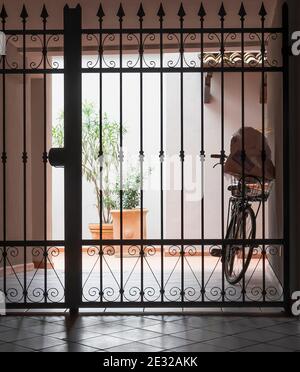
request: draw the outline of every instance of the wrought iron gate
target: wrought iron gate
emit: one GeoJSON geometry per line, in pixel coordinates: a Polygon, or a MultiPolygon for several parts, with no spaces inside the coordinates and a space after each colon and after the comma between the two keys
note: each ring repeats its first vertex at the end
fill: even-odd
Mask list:
{"type": "MultiPolygon", "coordinates": [[[[178,11],[178,28],[165,28],[165,11],[161,4],[157,14],[157,28],[144,28],[146,16],[142,4],[137,13],[139,27],[127,29],[123,26],[126,17],[122,4],[117,13],[119,29],[105,29],[105,14],[101,5],[97,14],[99,27],[95,29],[81,29],[81,6],[73,9],[66,6],[64,12],[64,30],[51,30],[47,28],[48,12],[44,6],[41,16],[43,27],[39,30],[27,29],[28,12],[24,6],[20,16],[22,29],[10,30],[5,27],[8,16],[3,6],[0,16],[3,31],[7,36],[8,54],[1,57],[2,113],[2,232],[0,257],[4,291],[9,308],[19,308],[142,307],[285,307],[289,302],[288,174],[288,67],[288,8],[283,6],[282,28],[266,28],[267,13],[263,5],[258,14],[260,27],[246,28],[247,13],[242,3],[239,14],[240,28],[226,28],[227,13],[223,4],[218,14],[219,28],[206,28],[206,12],[202,4],[198,13],[199,25],[189,29],[186,24],[186,14],[182,5],[178,11]],[[125,239],[123,228],[123,186],[120,187],[120,238],[105,240],[103,236],[103,223],[100,217],[100,240],[82,240],[82,74],[97,74],[99,81],[99,167],[103,172],[103,145],[102,141],[103,121],[103,79],[106,74],[117,75],[120,87],[118,100],[120,121],[119,183],[123,185],[123,142],[124,76],[131,73],[139,76],[140,141],[138,155],[142,180],[145,171],[144,164],[147,155],[144,148],[144,81],[146,73],[159,76],[160,128],[157,138],[160,144],[160,151],[157,155],[160,175],[160,238],[146,239],[144,235],[144,220],[141,212],[140,239],[125,239]],[[240,284],[235,286],[227,284],[223,258],[210,259],[209,253],[212,247],[224,248],[229,244],[247,245],[247,240],[228,240],[226,234],[226,203],[224,170],[225,158],[225,126],[226,74],[239,74],[241,83],[241,125],[244,143],[246,92],[246,74],[260,74],[262,90],[261,119],[261,132],[266,135],[266,111],[264,90],[267,75],[277,74],[283,80],[283,117],[282,121],[283,177],[284,230],[282,238],[270,239],[266,235],[267,204],[262,202],[262,238],[255,239],[254,262],[240,284]],[[206,79],[213,73],[219,74],[221,83],[220,102],[220,186],[221,214],[215,218],[221,221],[221,239],[211,239],[206,236],[205,209],[209,202],[204,194],[199,203],[201,234],[194,239],[187,239],[185,233],[185,124],[184,114],[185,78],[190,73],[197,74],[201,88],[199,127],[202,134],[198,160],[204,173],[210,155],[206,150],[205,95],[206,79]],[[178,151],[180,162],[180,239],[168,239],[165,233],[165,202],[164,175],[166,158],[164,116],[165,110],[164,93],[164,76],[175,73],[179,77],[180,147],[178,151]],[[28,114],[28,82],[30,76],[38,76],[42,80],[43,104],[42,133],[43,150],[39,159],[43,167],[43,178],[38,180],[43,193],[42,217],[43,221],[43,237],[39,239],[28,239],[28,182],[32,159],[28,150],[29,125],[28,114]],[[15,172],[22,172],[22,238],[11,240],[8,234],[12,204],[8,200],[8,171],[14,164],[10,160],[12,149],[7,143],[9,112],[16,109],[23,113],[19,129],[22,133],[21,150],[17,149],[22,169],[16,167],[15,172]],[[49,161],[56,166],[64,166],[65,178],[65,240],[51,241],[48,227],[49,215],[47,211],[49,198],[48,179],[49,161]],[[64,76],[65,143],[63,149],[50,151],[48,136],[49,94],[47,77],[60,74],[64,76]],[[21,77],[22,104],[12,108],[7,85],[11,76],[21,77]],[[278,60],[268,52],[272,42],[278,42],[283,52],[278,60]],[[91,268],[83,275],[83,254],[94,259],[91,268]],[[63,51],[64,59],[63,64],[52,59],[54,51],[63,51]],[[65,269],[61,271],[52,262],[58,257],[65,261],[65,269]],[[96,57],[84,63],[81,58],[89,51],[96,57]],[[156,62],[147,57],[147,50],[154,51],[158,58],[156,62]],[[197,58],[190,60],[186,52],[190,49],[196,52],[197,58]],[[131,44],[132,59],[128,60],[126,42],[131,44]],[[116,60],[107,60],[107,49],[116,56],[116,60]],[[16,48],[18,58],[12,59],[11,44],[16,48]],[[33,49],[41,54],[31,61],[33,49]],[[213,43],[215,51],[211,52],[208,42],[213,43]],[[256,45],[255,50],[249,51],[248,45],[256,45]],[[36,268],[30,267],[32,258],[36,268]],[[168,49],[176,56],[171,58],[168,49]],[[31,44],[39,45],[35,50],[31,44]]],[[[140,196],[140,211],[144,210],[144,189],[141,181],[140,196]]],[[[267,159],[264,140],[261,151],[263,165],[267,159]]],[[[246,155],[243,148],[241,156],[244,168],[246,155]]],[[[103,209],[103,192],[100,192],[100,204],[103,209]]]]}

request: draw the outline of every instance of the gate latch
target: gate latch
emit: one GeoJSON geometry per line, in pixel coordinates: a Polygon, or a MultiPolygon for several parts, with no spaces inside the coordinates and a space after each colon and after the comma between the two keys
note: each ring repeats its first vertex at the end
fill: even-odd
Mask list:
{"type": "Polygon", "coordinates": [[[49,157],[48,155],[50,165],[56,168],[64,168],[65,164],[65,149],[63,148],[51,148],[49,152],[49,157]]]}

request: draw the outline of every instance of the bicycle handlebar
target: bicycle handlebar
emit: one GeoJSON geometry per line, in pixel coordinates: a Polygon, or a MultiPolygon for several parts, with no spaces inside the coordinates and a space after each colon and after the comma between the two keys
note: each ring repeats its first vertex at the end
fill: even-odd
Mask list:
{"type": "Polygon", "coordinates": [[[212,154],[211,157],[213,159],[219,159],[226,158],[224,159],[228,158],[228,156],[224,154],[225,155],[217,154],[212,154]]]}

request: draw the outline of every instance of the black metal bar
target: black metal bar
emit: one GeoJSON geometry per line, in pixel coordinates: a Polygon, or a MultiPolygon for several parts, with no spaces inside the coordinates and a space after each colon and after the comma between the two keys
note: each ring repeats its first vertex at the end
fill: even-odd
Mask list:
{"type": "Polygon", "coordinates": [[[290,301],[291,297],[290,288],[290,195],[290,158],[289,151],[290,135],[289,96],[289,31],[289,9],[287,3],[284,3],[282,10],[282,22],[284,31],[283,36],[283,64],[284,68],[283,77],[283,147],[283,164],[284,180],[283,184],[284,206],[284,231],[283,233],[285,242],[284,249],[284,299],[286,310],[290,311],[290,301]]]}
{"type": "MultiPolygon", "coordinates": [[[[182,243],[184,240],[185,231],[184,220],[185,207],[184,202],[184,160],[185,156],[184,147],[184,74],[182,70],[184,65],[184,41],[183,34],[181,31],[180,36],[180,91],[180,149],[181,171],[181,237],[182,243]]],[[[183,244],[181,246],[181,299],[184,303],[185,293],[185,277],[184,272],[185,248],[183,244]]],[[[178,15],[180,18],[180,30],[183,30],[185,12],[182,3],[178,15]]]]}
{"type": "Polygon", "coordinates": [[[8,75],[22,75],[24,74],[29,75],[33,75],[40,74],[38,75],[49,74],[64,74],[64,69],[20,69],[9,69],[5,68],[7,69],[0,69],[0,73],[8,75]]]}
{"type": "MultiPolygon", "coordinates": [[[[9,240],[4,242],[0,240],[0,247],[6,246],[9,247],[37,247],[42,245],[46,242],[38,240],[30,241],[32,240],[22,241],[13,241],[9,240]]],[[[218,245],[222,243],[222,239],[184,239],[184,245],[218,245]]],[[[266,245],[284,245],[285,241],[284,239],[264,239],[266,245]]],[[[164,245],[178,245],[182,244],[182,239],[164,239],[163,242],[164,245]]],[[[65,241],[59,241],[47,241],[46,243],[48,247],[65,247],[65,241]]],[[[82,240],[82,245],[87,246],[95,246],[99,245],[99,240],[82,240]]],[[[145,245],[160,245],[161,239],[144,239],[145,245]]],[[[225,239],[223,244],[240,244],[244,241],[241,239],[225,239]]],[[[115,239],[109,239],[105,240],[105,246],[115,245],[119,244],[121,240],[115,239]]],[[[249,244],[253,241],[253,244],[261,245],[264,241],[261,239],[246,239],[244,244],[249,244]]],[[[140,240],[134,239],[128,239],[125,244],[134,245],[139,244],[140,240]]]]}
{"type": "MultiPolygon", "coordinates": [[[[58,29],[47,29],[46,31],[34,29],[28,29],[25,31],[25,35],[64,35],[64,30],[58,29]]],[[[89,28],[80,30],[82,34],[94,34],[96,35],[100,33],[105,34],[119,34],[120,30],[115,28],[93,29],[87,29],[89,28]]],[[[239,33],[241,28],[227,28],[225,27],[222,31],[218,28],[205,28],[200,32],[204,34],[217,33],[239,33]]],[[[285,28],[275,27],[273,28],[265,28],[265,32],[270,33],[283,33],[285,28]]],[[[18,29],[10,29],[5,32],[7,36],[18,35],[23,35],[22,30],[18,29]]],[[[125,34],[130,34],[134,33],[139,34],[140,31],[139,28],[123,28],[122,33],[125,34]]],[[[163,32],[164,34],[177,33],[177,34],[182,31],[177,28],[164,28],[163,32]]],[[[143,34],[159,33],[159,30],[156,28],[143,28],[143,34]]],[[[245,28],[243,33],[261,33],[261,28],[245,28]]],[[[199,33],[199,28],[184,28],[182,32],[185,33],[199,33]]]]}
{"type": "MultiPolygon", "coordinates": [[[[259,312],[259,310],[262,306],[265,308],[284,308],[284,302],[265,302],[267,303],[259,302],[247,302],[243,303],[234,301],[235,302],[183,302],[166,302],[162,303],[158,302],[148,302],[138,303],[139,308],[176,308],[181,309],[180,312],[182,315],[182,308],[208,308],[206,309],[215,308],[247,308],[257,308],[259,312]]],[[[105,302],[101,304],[97,303],[89,302],[87,303],[82,303],[80,307],[87,308],[120,308],[120,304],[122,308],[136,308],[137,304],[136,302],[105,302]]]]}
{"type": "MultiPolygon", "coordinates": [[[[242,201],[243,207],[245,204],[245,161],[246,157],[245,148],[245,74],[244,70],[245,64],[245,39],[244,34],[245,33],[241,32],[241,38],[242,60],[242,68],[243,70],[241,76],[241,111],[242,133],[242,149],[241,154],[242,160],[241,158],[242,164],[242,201]]],[[[243,3],[240,10],[241,24],[241,30],[244,30],[246,12],[243,3]]],[[[246,210],[247,209],[243,208],[243,240],[247,239],[246,238],[246,210]]],[[[242,294],[243,302],[245,302],[246,290],[246,286],[245,273],[242,279],[242,294]]],[[[242,248],[243,270],[244,272],[245,264],[245,245],[243,244],[242,248]]]]}
{"type": "Polygon", "coordinates": [[[64,40],[65,58],[65,136],[65,151],[66,155],[65,172],[65,225],[66,255],[65,259],[66,283],[66,302],[69,308],[76,311],[81,301],[82,291],[82,257],[81,253],[82,231],[82,122],[82,97],[81,88],[82,84],[80,71],[81,67],[81,8],[79,4],[76,8],[72,9],[65,5],[64,14],[65,36],[64,40]]]}
{"type": "MultiPolygon", "coordinates": [[[[28,159],[27,148],[27,98],[26,91],[27,87],[26,80],[26,75],[24,72],[22,77],[23,87],[23,142],[23,152],[22,156],[23,168],[23,237],[25,242],[27,239],[27,163],[28,159]]],[[[26,67],[26,37],[25,33],[26,29],[26,24],[28,16],[25,6],[24,5],[20,16],[22,20],[23,28],[23,38],[22,42],[23,48],[23,57],[22,55],[23,71],[26,67]]],[[[27,251],[24,246],[24,289],[23,287],[24,302],[26,305],[27,301],[27,251]]]]}
{"type": "Polygon", "coordinates": [[[119,18],[119,23],[120,27],[118,31],[119,35],[120,53],[120,93],[119,97],[120,103],[120,155],[120,211],[120,242],[121,240],[120,249],[120,295],[121,301],[123,301],[124,295],[124,271],[123,273],[124,266],[123,247],[124,249],[123,240],[123,227],[124,229],[123,222],[123,163],[124,159],[123,144],[123,31],[123,24],[124,10],[121,4],[117,15],[119,18]]]}
{"type": "MultiPolygon", "coordinates": [[[[204,28],[203,30],[199,30],[199,28],[184,28],[181,30],[177,28],[164,28],[163,31],[164,34],[187,34],[192,33],[196,34],[200,32],[204,34],[211,34],[215,33],[220,34],[237,33],[241,32],[240,28],[233,28],[225,27],[221,29],[219,28],[204,28]]],[[[122,34],[139,34],[140,30],[139,28],[122,28],[122,34]]],[[[121,30],[114,28],[110,29],[108,28],[102,30],[101,33],[104,34],[119,34],[121,30]]],[[[155,34],[155,33],[159,34],[159,29],[155,28],[143,28],[143,34],[155,34]]],[[[283,28],[279,28],[273,27],[275,28],[265,28],[265,31],[269,33],[283,33],[283,28]]],[[[261,33],[261,28],[244,28],[243,33],[261,33]]],[[[99,29],[82,29],[82,34],[97,34],[101,31],[99,29]]],[[[17,34],[18,30],[17,32],[12,31],[11,34],[17,34]]],[[[36,30],[32,30],[32,33],[37,32],[36,30]]],[[[52,31],[51,33],[56,33],[52,31]]],[[[39,34],[42,32],[38,32],[39,34]]]]}
{"type": "MultiPolygon", "coordinates": [[[[225,145],[224,133],[225,131],[225,87],[224,60],[225,50],[224,39],[224,35],[225,34],[221,33],[221,57],[222,55],[221,62],[221,228],[222,240],[224,243],[225,235],[224,223],[225,209],[224,204],[225,200],[224,193],[224,179],[225,173],[224,175],[225,145]]],[[[222,260],[221,258],[222,266],[222,300],[225,301],[225,246],[222,242],[222,260]]],[[[221,23],[221,32],[224,28],[224,24],[226,13],[223,2],[219,12],[221,23]]]]}
{"type": "MultiPolygon", "coordinates": [[[[6,190],[7,184],[6,180],[7,168],[7,163],[6,140],[6,77],[4,72],[2,75],[2,153],[1,157],[2,163],[2,172],[3,180],[2,188],[3,194],[2,198],[3,208],[2,214],[3,224],[3,240],[6,241],[7,237],[7,216],[6,190]]],[[[4,244],[2,253],[3,259],[3,292],[6,297],[7,294],[7,274],[6,270],[7,262],[7,250],[4,244]]],[[[5,32],[6,26],[6,20],[7,16],[4,6],[1,11],[2,31],[5,32]]],[[[4,71],[5,69],[6,61],[4,56],[2,56],[2,65],[4,71]]]]}
{"type": "MultiPolygon", "coordinates": [[[[100,224],[100,300],[102,303],[103,299],[103,253],[104,255],[103,248],[103,195],[103,157],[109,155],[103,153],[103,77],[102,73],[103,61],[103,35],[102,32],[99,36],[99,64],[100,68],[99,77],[99,109],[100,141],[100,145],[99,143],[100,151],[99,155],[100,161],[100,214],[99,212],[100,224]]],[[[98,12],[99,22],[99,28],[101,32],[103,26],[103,22],[104,12],[102,8],[101,4],[98,12]]]]}
{"type": "MultiPolygon", "coordinates": [[[[264,308],[280,308],[284,309],[284,302],[268,302],[264,303],[255,301],[257,302],[247,302],[245,303],[239,302],[170,302],[160,303],[162,302],[147,302],[139,303],[139,308],[176,308],[181,309],[180,311],[182,314],[182,308],[208,308],[206,309],[215,308],[256,308],[260,309],[263,305],[264,308]]],[[[88,308],[92,309],[97,308],[120,308],[121,304],[123,308],[136,308],[137,304],[136,302],[105,302],[101,303],[97,302],[87,302],[80,304],[80,308],[88,308]]],[[[39,309],[62,309],[66,308],[66,303],[49,303],[46,305],[44,304],[28,303],[25,309],[24,304],[14,303],[16,304],[7,304],[7,308],[11,310],[39,309]]],[[[21,315],[24,315],[23,311],[21,315]]]]}
{"type": "MultiPolygon", "coordinates": [[[[262,108],[261,112],[262,118],[262,146],[261,150],[262,170],[262,192],[263,196],[262,207],[262,237],[265,241],[266,233],[266,217],[265,184],[265,163],[266,159],[265,140],[265,95],[264,91],[265,87],[265,73],[266,72],[262,71],[261,76],[262,103],[262,108]]],[[[266,66],[265,65],[265,58],[264,58],[266,50],[265,41],[265,19],[267,14],[264,7],[263,3],[259,14],[261,17],[261,52],[263,57],[262,60],[262,67],[266,66]]],[[[262,282],[262,291],[263,301],[266,302],[266,246],[264,243],[262,246],[262,282]]]]}
{"type": "Polygon", "coordinates": [[[19,29],[13,30],[15,29],[6,30],[5,34],[8,36],[21,35],[25,34],[30,36],[33,35],[50,35],[48,36],[55,35],[64,35],[64,30],[52,29],[43,30],[41,29],[29,29],[27,28],[23,34],[23,32],[23,31],[19,29]]]}
{"type": "MultiPolygon", "coordinates": [[[[201,226],[201,239],[204,240],[205,236],[205,195],[204,197],[205,189],[204,169],[205,163],[205,133],[205,114],[204,109],[205,105],[204,88],[204,74],[205,73],[201,72],[201,150],[200,154],[201,168],[201,226]]],[[[203,244],[201,247],[201,289],[202,301],[204,301],[206,292],[205,287],[205,247],[203,244]]],[[[202,3],[199,11],[201,32],[204,28],[204,17],[207,16],[202,3]]],[[[201,40],[201,69],[204,65],[204,35],[202,31],[200,36],[201,40]]]]}
{"type": "MultiPolygon", "coordinates": [[[[141,73],[139,72],[148,73],[173,73],[180,74],[181,72],[186,73],[210,73],[208,72],[215,73],[241,73],[242,71],[247,72],[251,72],[255,73],[262,72],[282,72],[284,67],[254,67],[246,67],[243,69],[240,67],[202,67],[204,68],[198,67],[193,68],[189,67],[183,67],[182,69],[179,67],[170,68],[166,67],[160,68],[146,68],[140,69],[139,67],[131,68],[124,67],[122,68],[103,68],[102,73],[141,73]]],[[[83,67],[82,72],[85,73],[97,73],[101,70],[97,68],[88,69],[83,67]]],[[[39,70],[41,74],[43,70],[39,70]]],[[[17,72],[10,72],[15,74],[17,72]]],[[[7,71],[13,71],[12,69],[7,71]]]]}
{"type": "MultiPolygon", "coordinates": [[[[139,154],[140,162],[140,175],[141,179],[140,190],[140,204],[141,202],[140,211],[141,214],[140,219],[140,236],[141,240],[140,249],[141,271],[141,287],[140,291],[141,301],[144,302],[144,242],[143,244],[144,236],[144,156],[145,158],[144,149],[144,140],[143,127],[144,105],[144,98],[143,91],[144,87],[143,80],[143,72],[140,72],[140,150],[139,154]]],[[[143,64],[143,58],[144,54],[143,45],[143,19],[145,15],[142,5],[141,5],[138,13],[140,25],[140,61],[140,67],[142,70],[143,64]]]]}
{"type": "MultiPolygon", "coordinates": [[[[144,239],[145,246],[156,246],[160,247],[161,243],[165,246],[178,246],[182,245],[189,246],[202,246],[200,245],[209,246],[215,246],[224,244],[225,245],[241,245],[244,241],[242,239],[203,239],[184,239],[183,241],[180,239],[164,239],[163,241],[160,239],[144,239]]],[[[284,245],[284,239],[246,239],[244,242],[247,245],[261,245],[265,242],[266,245],[284,245]]],[[[110,239],[105,241],[105,246],[113,246],[120,245],[122,241],[117,239],[110,239]]],[[[96,246],[100,243],[96,240],[83,240],[82,243],[85,246],[96,246]]],[[[140,239],[126,239],[126,245],[135,246],[140,244],[140,239]]],[[[17,246],[21,244],[20,242],[6,242],[7,246],[17,246]]],[[[30,242],[32,247],[38,245],[38,242],[30,242]]],[[[0,246],[2,245],[0,241],[0,246]]]]}
{"type": "MultiPolygon", "coordinates": [[[[53,302],[55,303],[46,303],[48,304],[42,303],[27,303],[25,307],[24,303],[8,303],[6,304],[6,308],[10,310],[19,310],[38,309],[66,309],[67,306],[66,303],[62,302],[63,303],[57,303],[53,302]]],[[[22,311],[22,316],[24,316],[27,314],[22,311]]]]}
{"type": "MultiPolygon", "coordinates": [[[[242,73],[242,67],[224,67],[223,69],[220,67],[194,67],[196,68],[184,67],[183,69],[177,68],[170,68],[166,67],[160,68],[147,68],[145,67],[141,70],[139,67],[133,68],[122,67],[124,68],[103,68],[102,71],[103,74],[119,73],[121,72],[126,73],[138,73],[142,71],[144,73],[179,73],[182,71],[185,73],[210,73],[218,73],[222,72],[229,73],[242,73]]],[[[0,74],[13,75],[28,74],[32,75],[41,74],[64,74],[66,70],[62,69],[0,69],[0,74]]],[[[243,72],[252,73],[257,73],[263,71],[267,73],[276,72],[283,72],[284,68],[282,67],[265,67],[264,68],[260,67],[245,67],[243,72]]],[[[93,74],[101,72],[100,68],[82,68],[81,71],[83,73],[93,73],[93,74]]]]}
{"type": "MultiPolygon", "coordinates": [[[[0,241],[0,247],[6,246],[9,247],[35,247],[42,246],[46,243],[47,247],[65,247],[65,241],[60,240],[58,241],[49,241],[45,242],[42,240],[38,240],[30,241],[32,240],[22,241],[10,241],[0,241]]],[[[222,244],[222,239],[184,239],[184,245],[200,245],[210,246],[218,245],[222,244]]],[[[161,243],[166,246],[170,245],[171,246],[182,245],[182,239],[164,239],[163,241],[160,239],[144,239],[144,243],[148,246],[154,245],[160,246],[161,243]]],[[[243,241],[247,245],[251,243],[258,245],[262,245],[264,241],[266,245],[285,245],[285,239],[268,239],[262,240],[263,239],[248,240],[250,239],[243,241]]],[[[82,240],[82,246],[95,246],[99,245],[99,240],[82,240]]],[[[236,245],[242,244],[243,240],[239,239],[236,240],[232,239],[225,239],[223,244],[229,245],[238,244],[236,245]]],[[[119,245],[121,240],[109,239],[105,241],[105,245],[110,246],[119,245]]],[[[126,240],[126,244],[131,245],[138,245],[140,242],[140,240],[126,240]]]]}
{"type": "MultiPolygon", "coordinates": [[[[160,76],[160,152],[159,156],[160,160],[160,213],[161,223],[160,230],[161,242],[164,241],[164,162],[165,158],[164,147],[164,75],[161,69],[160,76]]],[[[160,67],[162,70],[163,66],[164,51],[163,48],[163,24],[165,13],[161,3],[158,13],[160,28],[160,67]]],[[[161,243],[161,289],[161,301],[164,302],[164,265],[164,245],[161,243]]]]}
{"type": "MultiPolygon", "coordinates": [[[[43,157],[42,156],[44,167],[43,171],[44,173],[44,227],[44,237],[45,243],[48,239],[47,229],[48,223],[48,219],[47,212],[48,214],[47,201],[48,196],[47,189],[47,179],[48,181],[47,172],[48,155],[47,150],[47,75],[43,73],[43,85],[44,123],[43,122],[44,127],[43,157]]],[[[44,245],[44,300],[46,304],[48,300],[47,277],[48,250],[47,245],[44,245]]],[[[43,69],[46,70],[47,60],[47,47],[46,34],[43,34],[43,69]]],[[[48,15],[45,6],[44,7],[41,15],[43,22],[43,30],[46,31],[47,25],[47,21],[48,15]]]]}

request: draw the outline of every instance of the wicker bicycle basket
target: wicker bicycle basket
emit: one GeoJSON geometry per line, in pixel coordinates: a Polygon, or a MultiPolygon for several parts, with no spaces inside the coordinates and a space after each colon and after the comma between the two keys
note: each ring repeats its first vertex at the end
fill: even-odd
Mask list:
{"type": "Polygon", "coordinates": [[[270,195],[274,181],[265,181],[264,186],[262,180],[255,177],[246,177],[243,183],[243,179],[241,178],[232,177],[231,184],[228,191],[231,191],[232,197],[237,198],[244,198],[250,201],[267,201],[270,195]]]}

